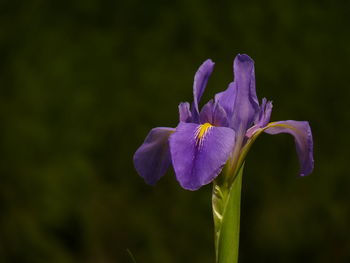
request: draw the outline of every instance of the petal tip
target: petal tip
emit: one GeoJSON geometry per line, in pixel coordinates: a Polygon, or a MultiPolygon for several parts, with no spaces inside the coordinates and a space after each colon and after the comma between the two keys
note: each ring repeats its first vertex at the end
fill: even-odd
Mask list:
{"type": "Polygon", "coordinates": [[[206,60],[201,64],[200,69],[206,68],[204,69],[207,69],[211,74],[213,70],[215,65],[215,61],[214,63],[211,59],[208,59],[206,60]]]}
{"type": "Polygon", "coordinates": [[[193,191],[199,190],[198,189],[202,186],[194,186],[188,185],[184,185],[179,182],[182,188],[186,190],[193,191]]]}
{"type": "Polygon", "coordinates": [[[213,59],[208,59],[203,63],[210,65],[210,66],[214,66],[215,64],[216,63],[211,60],[213,59]]]}
{"type": "Polygon", "coordinates": [[[235,59],[235,61],[243,63],[245,62],[254,63],[253,59],[249,56],[246,54],[238,54],[235,59]]]}

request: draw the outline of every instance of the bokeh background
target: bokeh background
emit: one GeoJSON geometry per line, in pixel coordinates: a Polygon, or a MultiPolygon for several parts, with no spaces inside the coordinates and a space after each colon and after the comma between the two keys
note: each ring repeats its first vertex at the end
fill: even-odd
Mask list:
{"type": "Polygon", "coordinates": [[[237,53],[247,53],[256,61],[257,96],[274,100],[273,120],[293,119],[311,121],[315,143],[315,171],[310,177],[298,178],[298,164],[292,137],[263,135],[255,144],[247,159],[243,185],[240,262],[349,262],[350,256],[349,94],[350,46],[350,1],[273,0],[259,1],[214,1],[192,0],[108,1],[104,0],[56,1],[35,0],[27,1],[0,1],[0,262],[27,263],[65,263],[82,262],[93,263],[132,262],[131,253],[138,263],[214,262],[213,231],[210,201],[211,185],[194,192],[183,190],[177,183],[171,170],[153,187],[146,185],[133,169],[132,156],[151,128],[158,126],[176,127],[178,118],[177,106],[180,101],[191,101],[193,76],[199,65],[208,57],[216,61],[216,68],[209,82],[203,101],[224,89],[232,79],[232,60],[237,53]]]}

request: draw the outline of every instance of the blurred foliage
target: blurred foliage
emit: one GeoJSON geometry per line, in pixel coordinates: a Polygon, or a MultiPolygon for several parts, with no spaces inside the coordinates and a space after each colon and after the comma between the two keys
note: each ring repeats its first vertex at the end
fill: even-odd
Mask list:
{"type": "Polygon", "coordinates": [[[133,169],[132,155],[152,127],[177,125],[177,106],[180,101],[191,101],[192,79],[197,68],[207,57],[216,61],[216,68],[211,78],[203,101],[224,89],[232,79],[232,60],[237,53],[247,53],[256,61],[257,94],[274,100],[273,120],[291,119],[311,121],[315,143],[315,172],[307,178],[297,178],[298,165],[292,138],[286,135],[273,136],[263,135],[254,146],[246,163],[243,188],[240,262],[348,262],[350,257],[349,164],[349,86],[347,79],[350,63],[350,1],[295,1],[291,0],[241,1],[166,0],[135,1],[78,0],[74,1],[13,0],[0,2],[0,236],[0,262],[38,263],[43,262],[61,263],[80,262],[133,262],[127,251],[131,251],[138,263],[214,262],[213,231],[210,202],[211,186],[207,186],[196,192],[186,191],[180,188],[171,171],[154,187],[147,186],[133,169]]]}

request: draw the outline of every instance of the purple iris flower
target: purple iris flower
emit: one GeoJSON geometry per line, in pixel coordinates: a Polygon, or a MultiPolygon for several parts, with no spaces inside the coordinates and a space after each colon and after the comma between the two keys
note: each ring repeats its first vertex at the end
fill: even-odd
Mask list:
{"type": "Polygon", "coordinates": [[[262,131],[269,134],[290,133],[294,138],[300,164],[300,176],[309,175],[313,169],[313,142],[311,130],[308,122],[291,120],[274,122],[269,123],[272,109],[272,103],[264,98],[260,106],[256,93],[255,84],[254,61],[247,55],[238,54],[235,59],[233,65],[234,79],[225,91],[219,93],[199,110],[198,105],[214,67],[214,63],[209,59],[201,65],[195,75],[193,90],[194,99],[191,105],[187,102],[179,104],[179,125],[175,128],[158,127],[151,130],[143,143],[134,154],[134,164],[137,171],[148,184],[155,184],[166,172],[172,163],[176,177],[182,187],[189,190],[195,190],[213,181],[220,173],[226,163],[233,173],[243,161],[251,145],[262,131]]]}

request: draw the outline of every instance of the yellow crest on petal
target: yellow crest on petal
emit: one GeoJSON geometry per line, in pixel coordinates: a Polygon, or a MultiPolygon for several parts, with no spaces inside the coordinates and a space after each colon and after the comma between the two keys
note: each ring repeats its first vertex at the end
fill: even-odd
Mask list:
{"type": "Polygon", "coordinates": [[[210,129],[214,126],[209,123],[205,123],[201,125],[197,128],[197,129],[195,133],[195,137],[197,142],[197,145],[201,146],[205,137],[210,130],[210,129]]]}

